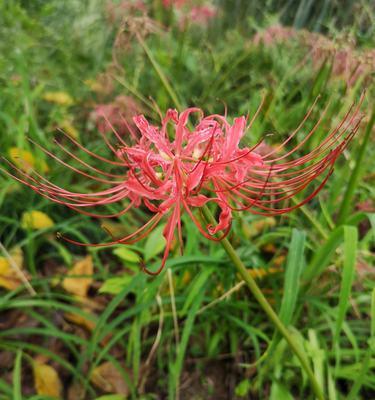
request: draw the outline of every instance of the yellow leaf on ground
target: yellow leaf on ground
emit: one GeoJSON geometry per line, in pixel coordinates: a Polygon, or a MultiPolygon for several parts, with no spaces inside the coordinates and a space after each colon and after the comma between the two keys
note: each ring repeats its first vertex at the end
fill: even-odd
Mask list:
{"type": "Polygon", "coordinates": [[[190,283],[192,277],[190,271],[186,270],[185,270],[183,275],[182,277],[182,281],[183,285],[186,285],[190,283]]]}
{"type": "Polygon", "coordinates": [[[268,217],[264,218],[261,218],[257,220],[252,222],[250,225],[244,222],[243,225],[243,229],[245,236],[249,239],[259,235],[267,229],[274,227],[276,224],[276,219],[272,217],[268,217]]]}
{"type": "MultiPolygon", "coordinates": [[[[15,269],[11,265],[10,261],[5,257],[0,257],[0,286],[8,290],[14,290],[18,288],[23,283],[19,275],[15,269]]],[[[18,247],[11,250],[10,253],[11,256],[16,265],[21,269],[23,262],[23,254],[22,249],[18,247]]]]}
{"type": "Polygon", "coordinates": [[[280,268],[271,267],[266,269],[262,268],[247,269],[247,270],[252,277],[256,279],[257,278],[261,279],[265,277],[266,276],[278,273],[278,272],[282,272],[280,268]]]}
{"type": "Polygon", "coordinates": [[[68,321],[73,323],[86,329],[87,331],[92,332],[97,324],[92,320],[87,318],[82,315],[75,313],[65,313],[64,316],[68,321]]]}
{"type": "Polygon", "coordinates": [[[113,364],[109,362],[105,362],[93,370],[90,379],[93,383],[95,385],[102,390],[108,393],[113,393],[127,395],[129,394],[129,389],[123,376],[113,364]]]}
{"type": "Polygon", "coordinates": [[[61,129],[63,131],[74,139],[79,139],[79,134],[76,128],[75,128],[71,119],[66,119],[59,124],[59,126],[61,129]]]}
{"type": "Polygon", "coordinates": [[[32,210],[33,211],[24,212],[22,215],[21,221],[21,225],[23,229],[32,229],[36,230],[48,228],[53,226],[54,225],[54,221],[46,214],[40,211],[32,210]]]}
{"type": "Polygon", "coordinates": [[[74,102],[72,98],[68,93],[61,91],[50,91],[52,92],[47,92],[41,97],[45,100],[49,102],[65,106],[69,106],[73,104],[74,102]]]}
{"type": "Polygon", "coordinates": [[[61,399],[62,389],[62,385],[59,377],[55,369],[47,364],[41,363],[37,361],[33,363],[34,381],[35,388],[36,392],[40,395],[49,396],[54,398],[61,399]]]}
{"type": "Polygon", "coordinates": [[[92,79],[88,79],[84,81],[84,82],[87,87],[94,92],[98,93],[102,93],[104,90],[103,85],[97,80],[92,79]]]}
{"type": "Polygon", "coordinates": [[[32,169],[36,169],[42,172],[48,172],[49,168],[44,160],[37,160],[33,155],[33,154],[26,150],[21,149],[16,147],[11,147],[8,152],[10,158],[16,166],[26,172],[30,172],[32,169]]]}
{"type": "Polygon", "coordinates": [[[75,263],[71,270],[69,272],[67,276],[62,283],[63,288],[70,293],[76,295],[80,297],[86,297],[89,287],[92,282],[93,266],[93,262],[92,257],[89,255],[83,259],[75,263]]]}
{"type": "Polygon", "coordinates": [[[112,236],[116,237],[121,236],[125,236],[128,232],[129,227],[127,227],[122,223],[114,222],[107,219],[108,220],[102,219],[100,219],[101,225],[102,228],[106,230],[106,232],[110,232],[112,236]]]}

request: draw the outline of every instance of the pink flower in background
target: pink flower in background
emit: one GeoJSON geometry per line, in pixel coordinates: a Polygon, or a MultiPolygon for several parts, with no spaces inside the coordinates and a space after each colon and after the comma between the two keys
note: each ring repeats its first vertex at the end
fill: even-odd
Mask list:
{"type": "Polygon", "coordinates": [[[348,87],[352,87],[361,79],[367,79],[375,70],[375,50],[369,50],[357,51],[354,47],[349,45],[341,46],[337,46],[334,42],[328,41],[325,46],[320,46],[319,41],[315,42],[311,41],[311,49],[313,64],[316,69],[320,68],[324,62],[328,61],[331,62],[332,68],[332,76],[344,80],[348,87]]]}
{"type": "Polygon", "coordinates": [[[298,35],[298,31],[295,29],[277,24],[273,25],[262,31],[257,32],[254,36],[252,41],[256,45],[264,44],[266,46],[270,46],[276,43],[282,43],[294,38],[298,35]]]}
{"type": "Polygon", "coordinates": [[[105,104],[98,104],[95,109],[91,114],[91,117],[96,124],[98,130],[102,133],[106,133],[111,132],[113,127],[121,135],[129,134],[131,129],[136,127],[134,126],[133,117],[141,112],[142,108],[135,99],[129,96],[122,96],[117,96],[113,102],[105,104]]]}
{"type": "Polygon", "coordinates": [[[13,177],[48,199],[95,218],[116,218],[136,207],[142,207],[149,216],[149,220],[133,233],[106,243],[86,244],[64,237],[68,242],[85,246],[105,246],[111,244],[132,244],[144,238],[162,221],[167,221],[163,233],[166,245],[160,268],[155,272],[144,269],[151,274],[158,274],[165,265],[173,239],[177,236],[181,246],[183,242],[181,215],[186,212],[202,235],[211,240],[219,240],[225,237],[230,231],[233,212],[246,211],[261,215],[276,215],[286,213],[306,203],[320,191],[333,171],[334,163],[356,133],[360,122],[359,113],[360,104],[350,108],[340,123],[328,132],[322,142],[313,150],[301,157],[296,154],[319,128],[324,117],[324,112],[312,128],[301,137],[296,137],[302,130],[312,111],[312,107],[299,126],[279,145],[270,149],[264,148],[260,154],[257,150],[261,143],[251,147],[239,145],[245,134],[249,131],[261,107],[249,122],[245,117],[235,118],[232,124],[222,115],[204,116],[202,110],[193,107],[179,113],[175,110],[168,110],[160,126],[152,125],[142,114],[133,118],[138,131],[124,138],[107,119],[117,143],[113,145],[107,135],[102,133],[103,141],[112,154],[112,158],[106,158],[89,150],[72,138],[67,137],[72,143],[89,157],[107,165],[108,169],[104,170],[93,166],[77,156],[75,152],[56,142],[63,151],[79,163],[79,167],[68,164],[53,153],[39,146],[52,158],[93,183],[92,192],[76,192],[59,187],[36,172],[28,173],[7,161],[18,175],[13,177]],[[217,226],[202,223],[194,211],[207,204],[214,206],[219,214],[217,226]],[[320,181],[295,205],[288,205],[288,200],[308,187],[320,177],[320,181]],[[92,210],[117,203],[121,209],[106,215],[92,210]],[[197,121],[194,126],[190,126],[188,121],[192,113],[197,121]],[[103,185],[103,189],[97,189],[98,185],[103,185]]]}
{"type": "Polygon", "coordinates": [[[201,6],[196,6],[191,9],[189,16],[190,21],[193,23],[200,25],[206,25],[216,16],[218,12],[216,7],[212,6],[205,5],[201,6]]]}
{"type": "Polygon", "coordinates": [[[206,26],[213,18],[217,16],[218,10],[214,5],[208,4],[197,4],[193,1],[181,0],[164,0],[163,4],[165,8],[172,8],[176,11],[179,25],[180,29],[185,29],[189,24],[193,24],[201,26],[206,26]]]}
{"type": "Polygon", "coordinates": [[[166,8],[174,7],[179,8],[183,7],[186,3],[189,3],[189,0],[163,0],[162,5],[166,8]]]}
{"type": "Polygon", "coordinates": [[[344,80],[348,87],[354,86],[359,79],[364,78],[368,78],[375,69],[375,50],[356,50],[354,42],[350,40],[338,41],[336,42],[321,34],[304,30],[299,30],[277,24],[271,26],[266,29],[255,34],[252,41],[257,46],[264,46],[268,47],[279,44],[291,43],[295,41],[309,52],[308,57],[312,62],[314,69],[320,69],[324,62],[330,62],[332,65],[332,76],[344,80]]]}
{"type": "Polygon", "coordinates": [[[143,0],[124,0],[119,3],[110,0],[106,2],[106,11],[107,17],[110,23],[114,23],[119,22],[125,17],[129,17],[129,14],[133,14],[137,12],[139,13],[146,14],[148,10],[147,6],[143,0]]]}

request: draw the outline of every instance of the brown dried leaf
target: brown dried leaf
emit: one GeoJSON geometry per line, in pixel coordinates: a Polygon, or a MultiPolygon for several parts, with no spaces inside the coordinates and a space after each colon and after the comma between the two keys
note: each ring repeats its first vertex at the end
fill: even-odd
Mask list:
{"type": "Polygon", "coordinates": [[[85,389],[82,383],[75,381],[69,386],[67,394],[67,400],[83,400],[85,397],[85,389]]]}
{"type": "Polygon", "coordinates": [[[123,377],[113,364],[109,362],[105,362],[99,366],[94,369],[91,375],[90,379],[93,383],[95,385],[102,390],[107,393],[111,393],[122,394],[126,396],[129,394],[129,389],[123,377]]]}
{"type": "Polygon", "coordinates": [[[42,395],[49,396],[54,398],[61,399],[62,391],[62,385],[59,377],[55,369],[49,365],[42,363],[38,361],[33,362],[34,381],[35,389],[38,395],[42,395]]]}
{"type": "Polygon", "coordinates": [[[89,255],[83,259],[75,263],[74,265],[67,275],[67,277],[63,280],[62,285],[66,291],[79,297],[86,297],[89,288],[92,282],[93,264],[92,257],[89,255]]]}

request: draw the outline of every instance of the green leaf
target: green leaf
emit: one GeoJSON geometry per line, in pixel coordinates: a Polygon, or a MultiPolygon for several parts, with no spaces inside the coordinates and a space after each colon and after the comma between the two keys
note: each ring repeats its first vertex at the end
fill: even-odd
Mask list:
{"type": "Polygon", "coordinates": [[[235,391],[235,395],[241,397],[246,397],[249,392],[251,388],[251,385],[250,380],[246,379],[244,380],[243,380],[236,386],[235,391]]]}
{"type": "Polygon", "coordinates": [[[336,343],[339,337],[342,326],[349,303],[351,293],[351,289],[355,274],[358,235],[356,227],[344,226],[344,263],[341,287],[339,296],[338,311],[335,328],[334,343],[336,343]]]}
{"type": "Polygon", "coordinates": [[[299,282],[304,263],[305,233],[297,230],[293,228],[291,243],[289,249],[285,276],[284,289],[284,293],[279,314],[281,319],[286,325],[290,324],[296,306],[298,294],[299,282]]]}
{"type": "Polygon", "coordinates": [[[117,256],[122,260],[131,263],[139,263],[140,261],[140,256],[134,251],[124,245],[122,246],[117,248],[112,252],[117,256]]]}
{"type": "Polygon", "coordinates": [[[293,397],[285,386],[275,380],[276,381],[273,381],[271,389],[270,400],[293,400],[293,397]]]}
{"type": "Polygon", "coordinates": [[[324,374],[325,352],[320,346],[319,342],[318,337],[315,330],[309,328],[308,333],[308,341],[306,345],[309,355],[312,361],[313,365],[314,374],[321,388],[325,388],[324,374]]]}
{"type": "Polygon", "coordinates": [[[154,229],[148,237],[144,248],[144,255],[145,261],[147,261],[151,259],[157,255],[164,249],[166,245],[166,241],[163,235],[163,231],[165,226],[165,224],[163,224],[154,229]]]}
{"type": "Polygon", "coordinates": [[[200,286],[200,291],[196,295],[187,315],[182,333],[181,339],[176,349],[176,357],[175,361],[170,364],[170,369],[169,388],[170,398],[172,398],[175,391],[178,387],[188,343],[194,326],[195,317],[203,299],[204,293],[204,287],[200,286]]]}
{"type": "Polygon", "coordinates": [[[189,293],[186,299],[181,312],[183,316],[184,315],[186,314],[188,310],[191,305],[195,301],[196,297],[200,292],[202,287],[203,287],[210,276],[212,272],[212,268],[207,268],[207,269],[201,272],[193,281],[190,285],[188,292],[189,293]]]}
{"type": "Polygon", "coordinates": [[[133,275],[123,275],[123,276],[111,278],[105,281],[101,288],[99,289],[99,293],[117,294],[119,293],[125,288],[130,285],[134,277],[133,275]]]}
{"type": "Polygon", "coordinates": [[[342,226],[332,231],[328,239],[325,243],[315,254],[313,258],[306,268],[303,273],[303,277],[304,281],[309,282],[318,277],[324,270],[328,266],[335,251],[340,244],[343,240],[344,234],[344,230],[342,226]]]}
{"type": "Polygon", "coordinates": [[[375,339],[375,287],[372,291],[371,298],[371,315],[370,313],[371,319],[371,330],[370,337],[373,339],[375,339]]]}
{"type": "Polygon", "coordinates": [[[22,356],[22,352],[20,349],[17,353],[13,371],[13,400],[22,400],[21,379],[21,374],[22,356]]]}

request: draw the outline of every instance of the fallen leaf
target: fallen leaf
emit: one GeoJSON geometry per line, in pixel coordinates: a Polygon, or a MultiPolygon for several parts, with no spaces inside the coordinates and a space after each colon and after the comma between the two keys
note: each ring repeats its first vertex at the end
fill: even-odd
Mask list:
{"type": "Polygon", "coordinates": [[[272,263],[275,267],[279,267],[283,265],[286,259],[286,255],[285,254],[281,254],[281,255],[274,257],[273,261],[272,259],[272,263]]]}
{"type": "Polygon", "coordinates": [[[65,313],[64,316],[68,321],[73,323],[84,328],[90,332],[91,332],[95,329],[96,323],[92,320],[82,315],[75,313],[65,313]]]}
{"type": "MultiPolygon", "coordinates": [[[[22,280],[17,272],[12,266],[9,260],[5,257],[0,257],[0,286],[8,290],[16,290],[19,286],[23,284],[22,280]]],[[[23,259],[23,253],[20,247],[16,247],[10,251],[10,254],[16,264],[20,270],[22,269],[23,259]]]]}
{"type": "Polygon", "coordinates": [[[99,82],[96,80],[92,79],[88,79],[84,81],[84,83],[90,90],[94,92],[99,93],[103,92],[103,85],[99,82]]]}
{"type": "Polygon", "coordinates": [[[85,397],[85,388],[83,384],[82,386],[82,383],[78,381],[73,381],[73,382],[69,387],[67,391],[67,400],[83,400],[85,397]]]}
{"type": "Polygon", "coordinates": [[[105,392],[109,393],[113,393],[120,394],[127,396],[129,393],[129,389],[122,375],[118,370],[111,362],[106,362],[93,369],[90,379],[96,386],[105,392]]]}
{"type": "Polygon", "coordinates": [[[268,243],[263,246],[262,245],[262,250],[267,253],[273,254],[276,253],[277,249],[274,243],[268,243]]]}
{"type": "Polygon", "coordinates": [[[8,152],[10,158],[16,166],[26,172],[30,172],[32,169],[36,169],[42,172],[48,172],[49,169],[48,166],[44,160],[39,160],[34,157],[32,153],[26,150],[21,149],[17,147],[11,147],[8,152]]]}
{"type": "Polygon", "coordinates": [[[188,285],[190,282],[192,277],[190,271],[186,270],[185,270],[181,280],[182,280],[183,285],[188,285]]]}
{"type": "Polygon", "coordinates": [[[248,239],[259,235],[267,229],[274,227],[276,225],[276,221],[275,218],[271,217],[266,217],[268,218],[263,218],[253,221],[250,225],[244,222],[243,226],[243,230],[245,235],[248,239]]]}
{"type": "Polygon", "coordinates": [[[106,230],[108,232],[110,232],[113,237],[119,237],[124,236],[129,233],[128,232],[128,227],[127,227],[122,223],[114,222],[107,219],[100,219],[100,221],[102,228],[106,230]]]}
{"type": "Polygon", "coordinates": [[[63,288],[68,292],[83,298],[87,296],[88,289],[92,283],[93,265],[92,257],[89,255],[77,262],[76,262],[65,278],[62,283],[63,288]]]}
{"type": "Polygon", "coordinates": [[[271,267],[266,269],[264,268],[257,268],[247,269],[248,273],[255,279],[257,278],[261,279],[265,277],[266,276],[278,273],[279,272],[281,272],[281,268],[271,267]]]}
{"type": "Polygon", "coordinates": [[[36,361],[33,363],[34,383],[36,392],[40,395],[50,396],[51,397],[61,399],[62,389],[62,385],[59,377],[55,369],[49,365],[36,361]]]}
{"type": "Polygon", "coordinates": [[[21,219],[21,227],[24,229],[31,229],[36,230],[49,228],[53,226],[54,225],[54,221],[46,214],[40,211],[34,210],[30,211],[28,211],[23,213],[21,219]]]}
{"type": "Polygon", "coordinates": [[[67,93],[62,91],[50,91],[52,92],[47,92],[41,97],[45,100],[49,102],[65,106],[69,106],[73,104],[73,100],[71,96],[67,93]]]}
{"type": "Polygon", "coordinates": [[[74,139],[79,139],[79,134],[77,130],[74,126],[72,120],[69,118],[60,123],[59,126],[63,132],[64,131],[67,134],[74,139]]]}

